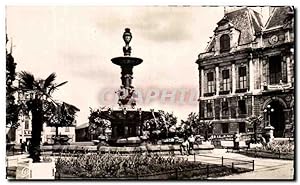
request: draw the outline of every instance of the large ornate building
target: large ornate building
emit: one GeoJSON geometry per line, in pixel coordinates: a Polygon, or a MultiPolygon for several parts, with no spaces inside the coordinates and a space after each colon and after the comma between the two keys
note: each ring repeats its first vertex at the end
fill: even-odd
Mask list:
{"type": "Polygon", "coordinates": [[[224,17],[219,21],[212,37],[204,53],[200,53],[197,61],[199,72],[199,89],[200,93],[199,106],[199,114],[202,121],[212,121],[214,126],[213,131],[215,135],[231,134],[237,131],[244,133],[253,130],[252,125],[248,124],[245,118],[254,115],[263,117],[263,123],[262,128],[269,126],[274,127],[274,137],[292,137],[294,130],[294,64],[294,11],[293,7],[272,7],[266,24],[261,23],[262,18],[260,14],[250,8],[244,8],[230,12],[225,13],[224,17]]]}

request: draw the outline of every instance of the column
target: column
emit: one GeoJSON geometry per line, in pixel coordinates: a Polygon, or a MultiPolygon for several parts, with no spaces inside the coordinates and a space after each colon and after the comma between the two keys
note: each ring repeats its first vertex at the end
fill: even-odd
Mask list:
{"type": "Polygon", "coordinates": [[[216,95],[219,95],[219,88],[220,90],[219,85],[219,66],[216,66],[215,69],[215,74],[216,72],[215,78],[216,76],[216,81],[215,86],[216,84],[215,88],[216,86],[216,95]]]}
{"type": "Polygon", "coordinates": [[[204,76],[204,72],[203,68],[201,68],[200,73],[200,86],[201,84],[200,91],[200,97],[203,97],[204,95],[204,84],[205,86],[204,78],[205,80],[204,76]]]}
{"type": "Polygon", "coordinates": [[[253,60],[252,53],[249,58],[249,88],[250,92],[253,92],[254,88],[254,73],[253,60]]]}
{"type": "Polygon", "coordinates": [[[292,82],[291,77],[292,77],[291,70],[291,63],[290,56],[287,56],[286,58],[287,72],[287,82],[288,84],[292,82]]]}
{"type": "Polygon", "coordinates": [[[260,69],[259,73],[260,77],[261,90],[263,90],[264,86],[265,77],[264,74],[264,70],[265,70],[263,66],[263,64],[265,61],[265,59],[264,58],[260,58],[259,65],[259,69],[260,69]]]}
{"type": "Polygon", "coordinates": [[[236,74],[235,63],[232,63],[232,68],[231,66],[232,70],[232,93],[235,94],[236,88],[236,74]]]}

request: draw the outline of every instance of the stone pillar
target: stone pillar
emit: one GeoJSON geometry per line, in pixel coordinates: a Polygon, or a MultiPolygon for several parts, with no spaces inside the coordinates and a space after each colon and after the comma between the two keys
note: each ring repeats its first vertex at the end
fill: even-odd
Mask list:
{"type": "Polygon", "coordinates": [[[253,92],[254,88],[254,69],[253,62],[252,53],[249,58],[249,88],[250,92],[253,92]]]}
{"type": "Polygon", "coordinates": [[[216,76],[215,74],[216,84],[215,82],[216,86],[216,95],[219,95],[219,88],[220,90],[219,85],[219,66],[217,66],[216,65],[215,70],[216,76]]]}
{"type": "Polygon", "coordinates": [[[260,72],[261,86],[261,90],[265,89],[264,88],[264,85],[267,85],[267,73],[266,75],[267,70],[266,67],[267,69],[267,60],[264,56],[262,59],[261,57],[260,66],[260,72]]]}
{"type": "Polygon", "coordinates": [[[291,63],[290,56],[286,57],[287,72],[287,83],[291,83],[292,81],[291,77],[292,79],[291,67],[291,63]]]}
{"type": "Polygon", "coordinates": [[[236,78],[236,72],[235,63],[232,63],[232,68],[231,66],[232,70],[232,94],[235,94],[236,88],[236,81],[237,83],[236,78]]]}
{"type": "Polygon", "coordinates": [[[205,82],[204,78],[205,80],[204,76],[204,72],[203,68],[201,68],[200,73],[200,86],[201,84],[200,91],[200,97],[203,97],[204,95],[204,88],[205,82]]]}

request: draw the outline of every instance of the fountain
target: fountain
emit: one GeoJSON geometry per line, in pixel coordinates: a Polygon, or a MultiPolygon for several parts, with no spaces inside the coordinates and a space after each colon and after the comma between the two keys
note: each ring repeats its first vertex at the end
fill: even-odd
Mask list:
{"type": "Polygon", "coordinates": [[[133,67],[141,64],[143,60],[135,57],[131,57],[131,48],[129,44],[132,38],[132,35],[129,28],[126,28],[123,35],[123,39],[125,43],[123,50],[124,56],[112,58],[111,60],[113,64],[120,66],[121,70],[121,80],[122,84],[120,88],[117,92],[119,98],[118,103],[119,107],[118,110],[114,110],[111,108],[107,108],[106,110],[102,110],[101,113],[100,118],[108,120],[111,122],[112,133],[111,137],[108,141],[110,145],[115,146],[137,146],[141,143],[143,139],[142,134],[143,126],[143,122],[150,119],[154,118],[160,114],[152,110],[148,111],[144,111],[140,108],[136,108],[136,99],[137,95],[132,85],[133,73],[133,67]]]}

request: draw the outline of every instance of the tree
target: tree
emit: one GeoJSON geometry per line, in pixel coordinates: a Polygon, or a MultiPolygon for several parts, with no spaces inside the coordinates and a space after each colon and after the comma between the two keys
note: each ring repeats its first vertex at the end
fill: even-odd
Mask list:
{"type": "Polygon", "coordinates": [[[55,103],[51,104],[52,106],[51,111],[49,111],[50,116],[49,114],[48,126],[52,126],[56,128],[56,132],[55,137],[58,138],[58,128],[61,127],[65,127],[74,126],[76,112],[80,111],[78,108],[73,105],[64,102],[62,103],[55,103]]]}
{"type": "MultiPolygon", "coordinates": [[[[14,61],[14,59],[12,55],[12,51],[11,50],[9,54],[7,50],[6,51],[6,125],[10,127],[10,128],[14,128],[18,127],[18,113],[19,108],[15,101],[14,93],[16,92],[16,88],[13,85],[14,80],[15,82],[16,74],[16,65],[17,65],[14,61]]],[[[6,39],[6,44],[8,41],[8,39],[6,39]]]]}
{"type": "Polygon", "coordinates": [[[213,122],[214,121],[210,120],[205,121],[207,120],[203,121],[200,121],[200,129],[202,130],[202,134],[204,131],[204,138],[206,142],[208,140],[208,136],[209,130],[210,132],[213,128],[213,122]]]}
{"type": "Polygon", "coordinates": [[[246,120],[249,124],[253,125],[254,135],[254,140],[256,144],[258,139],[257,137],[258,133],[257,135],[257,130],[258,126],[262,123],[263,117],[261,116],[257,116],[253,115],[251,116],[246,118],[246,120]]]}
{"type": "Polygon", "coordinates": [[[49,120],[49,116],[52,115],[53,106],[56,102],[52,100],[52,96],[53,92],[63,85],[67,83],[67,81],[59,84],[54,83],[56,76],[55,72],[51,74],[45,79],[36,79],[33,74],[23,71],[19,73],[19,77],[20,77],[18,90],[23,93],[30,93],[30,99],[25,99],[21,105],[22,109],[27,113],[31,112],[32,118],[32,129],[31,146],[29,150],[30,156],[33,160],[33,162],[40,162],[40,152],[41,134],[43,127],[43,123],[45,123],[49,120]]]}
{"type": "Polygon", "coordinates": [[[200,129],[200,123],[199,125],[200,121],[199,116],[197,113],[193,112],[191,112],[188,116],[187,120],[185,121],[182,120],[181,122],[181,126],[183,131],[186,135],[195,134],[199,134],[201,130],[200,129]]]}
{"type": "Polygon", "coordinates": [[[103,119],[101,117],[101,111],[105,108],[103,107],[104,108],[94,109],[90,108],[90,116],[88,117],[89,121],[89,127],[88,129],[91,134],[97,136],[101,135],[105,135],[105,130],[108,128],[110,128],[111,124],[109,120],[103,119]]]}
{"type": "Polygon", "coordinates": [[[211,131],[213,127],[213,122],[211,121],[201,121],[198,114],[193,112],[191,112],[188,116],[187,120],[186,121],[182,121],[182,126],[185,133],[185,134],[189,135],[193,133],[194,134],[203,134],[206,142],[208,139],[208,135],[210,130],[211,131]]]}
{"type": "Polygon", "coordinates": [[[167,138],[171,136],[170,133],[172,133],[172,135],[175,135],[176,129],[177,117],[172,113],[165,112],[162,110],[158,110],[159,116],[152,119],[148,120],[144,122],[144,130],[149,131],[150,133],[150,137],[152,137],[155,133],[159,133],[161,138],[167,138]]]}

